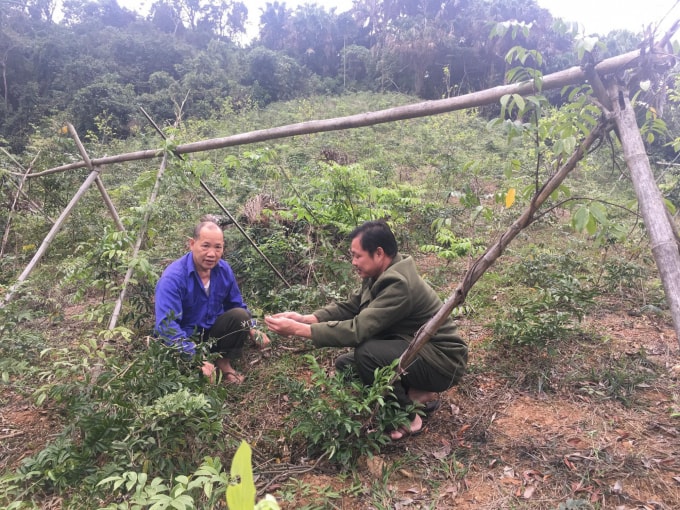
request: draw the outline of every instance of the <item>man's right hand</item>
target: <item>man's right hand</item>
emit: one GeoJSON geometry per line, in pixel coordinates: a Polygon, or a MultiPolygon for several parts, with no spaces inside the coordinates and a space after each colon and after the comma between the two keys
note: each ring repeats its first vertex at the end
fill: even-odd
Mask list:
{"type": "Polygon", "coordinates": [[[296,312],[288,311],[270,315],[276,319],[283,318],[290,319],[296,322],[307,324],[317,323],[318,321],[313,314],[303,315],[296,312]]]}
{"type": "Polygon", "coordinates": [[[216,368],[214,364],[208,361],[204,361],[201,370],[202,374],[212,383],[215,383],[215,372],[216,368]]]}

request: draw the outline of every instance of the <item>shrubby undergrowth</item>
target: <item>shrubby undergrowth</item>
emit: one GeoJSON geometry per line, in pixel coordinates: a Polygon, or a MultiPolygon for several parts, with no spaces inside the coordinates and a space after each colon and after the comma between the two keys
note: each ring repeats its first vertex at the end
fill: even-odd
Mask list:
{"type": "MultiPolygon", "coordinates": [[[[423,274],[445,299],[476,257],[513,222],[530,201],[532,193],[551,170],[537,167],[535,139],[503,124],[486,127],[473,113],[452,113],[425,119],[231,148],[169,160],[156,203],[146,203],[155,183],[156,163],[110,167],[101,176],[112,196],[123,203],[120,212],[128,232],[115,232],[100,200],[91,197],[81,203],[42,265],[22,288],[14,303],[0,311],[0,367],[5,385],[33,396],[36,405],[59,415],[62,426],[55,438],[0,479],[0,500],[19,508],[55,494],[81,507],[86,497],[98,498],[102,505],[131,502],[130,490],[169,495],[213,487],[213,493],[192,499],[208,508],[224,485],[223,465],[227,465],[238,441],[224,430],[231,409],[224,386],[212,386],[196,376],[196,367],[149,339],[154,282],[167,264],[181,254],[197,218],[209,212],[222,219],[226,234],[226,256],[239,278],[244,297],[257,318],[286,309],[310,310],[346,295],[358,284],[348,264],[346,233],[365,219],[387,218],[394,228],[403,251],[415,256],[423,274]],[[119,329],[102,332],[127,268],[135,268],[119,329]],[[66,313],[81,317],[76,332],[61,330],[66,313]],[[130,261],[129,248],[141,234],[142,255],[130,261]],[[283,278],[276,275],[250,242],[259,247],[283,278]],[[219,205],[205,193],[203,184],[219,198],[219,205]],[[150,210],[149,225],[140,220],[150,210]]],[[[583,216],[588,229],[574,233],[570,208],[605,199],[627,203],[631,195],[626,182],[601,175],[611,158],[595,154],[585,161],[582,170],[550,200],[547,213],[521,235],[506,256],[476,284],[459,313],[474,311],[473,319],[494,325],[494,342],[505,345],[529,346],[552,356],[551,341],[569,342],[602,293],[617,290],[630,300],[661,305],[663,298],[650,263],[633,249],[629,260],[613,255],[644,240],[632,213],[603,215],[591,205],[583,216]],[[615,224],[628,225],[626,237],[608,235],[615,224]],[[585,262],[597,257],[597,267],[585,262]]],[[[308,359],[306,367],[280,352],[262,362],[260,379],[272,381],[271,374],[286,374],[275,389],[297,404],[279,431],[244,431],[273,450],[301,446],[309,456],[325,456],[350,469],[359,457],[377,452],[385,443],[384,428],[403,419],[389,404],[389,372],[379,373],[374,388],[362,388],[331,374],[321,354],[308,359]],[[301,376],[305,368],[313,374],[308,382],[301,376]]],[[[264,111],[250,110],[210,120],[189,121],[171,133],[176,143],[297,121],[382,108],[407,101],[404,96],[352,94],[335,103],[324,98],[278,104],[264,111]]],[[[7,287],[36,249],[45,230],[24,232],[23,225],[34,226],[38,219],[27,210],[20,210],[10,232],[11,258],[2,258],[0,283],[7,287]]],[[[48,192],[48,185],[38,180],[31,191],[48,196],[49,214],[55,215],[77,187],[77,180],[48,192]]],[[[56,148],[76,158],[76,149],[60,138],[42,140],[41,150],[56,148]]],[[[128,143],[136,149],[156,137],[150,130],[128,143]]],[[[554,145],[541,153],[541,161],[559,159],[554,145]]]]}

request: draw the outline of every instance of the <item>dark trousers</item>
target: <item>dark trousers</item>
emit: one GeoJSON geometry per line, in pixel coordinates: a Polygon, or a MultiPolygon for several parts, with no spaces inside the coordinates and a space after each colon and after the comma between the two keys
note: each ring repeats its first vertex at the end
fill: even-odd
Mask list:
{"type": "Polygon", "coordinates": [[[244,344],[249,336],[250,329],[249,322],[251,318],[249,312],[242,308],[234,308],[227,311],[220,315],[212,327],[208,330],[204,330],[202,337],[203,342],[207,339],[215,342],[211,348],[211,352],[220,353],[224,358],[231,359],[235,359],[241,357],[244,344]]]}
{"type": "MultiPolygon", "coordinates": [[[[382,339],[371,339],[363,342],[352,352],[339,356],[335,362],[336,370],[343,372],[352,367],[364,385],[373,385],[375,369],[390,365],[394,360],[400,357],[409,345],[409,341],[401,339],[388,340],[382,339]]],[[[400,406],[405,407],[413,403],[408,394],[410,387],[425,391],[440,392],[449,389],[452,385],[452,379],[450,375],[445,376],[436,371],[419,357],[407,368],[407,373],[397,380],[393,386],[393,391],[400,406]]]]}

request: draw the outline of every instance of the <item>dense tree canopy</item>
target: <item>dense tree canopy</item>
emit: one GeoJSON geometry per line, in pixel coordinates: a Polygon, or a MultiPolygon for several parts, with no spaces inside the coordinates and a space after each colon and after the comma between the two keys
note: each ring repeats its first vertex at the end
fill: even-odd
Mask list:
{"type": "MultiPolygon", "coordinates": [[[[21,151],[34,129],[52,119],[72,121],[78,130],[97,130],[96,119],[108,118],[114,136],[126,137],[141,105],[160,122],[173,121],[176,104],[186,97],[184,114],[202,118],[231,100],[233,108],[292,98],[311,93],[335,93],[350,90],[396,91],[433,99],[478,90],[502,83],[507,65],[504,58],[509,49],[518,44],[528,49],[541,49],[544,73],[573,65],[571,48],[577,35],[531,0],[418,0],[357,0],[350,11],[339,13],[311,3],[290,10],[283,1],[268,2],[259,12],[259,32],[251,42],[243,43],[248,9],[245,2],[232,0],[156,0],[147,18],[120,6],[116,0],[65,0],[58,20],[54,0],[30,0],[4,3],[0,15],[0,135],[12,149],[21,151]]],[[[628,32],[615,32],[606,38],[606,53],[615,54],[633,49],[641,39],[628,32]]]]}

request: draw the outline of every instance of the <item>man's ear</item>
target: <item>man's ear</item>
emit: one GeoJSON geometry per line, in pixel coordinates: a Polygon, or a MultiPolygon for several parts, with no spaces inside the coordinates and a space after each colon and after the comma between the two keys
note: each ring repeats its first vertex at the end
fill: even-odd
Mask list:
{"type": "Polygon", "coordinates": [[[375,255],[377,256],[381,256],[381,257],[385,256],[385,253],[383,248],[381,247],[377,247],[375,251],[375,255]]]}

